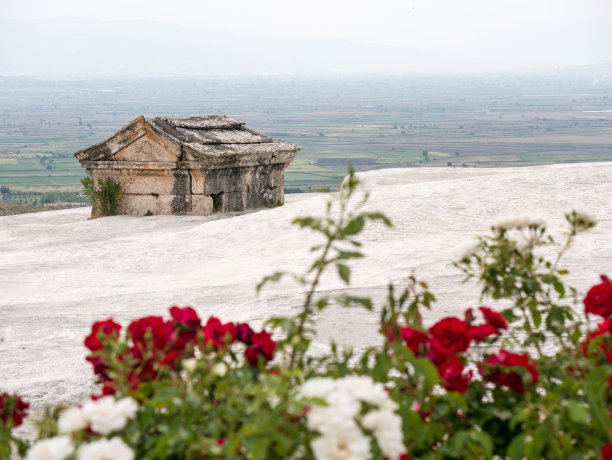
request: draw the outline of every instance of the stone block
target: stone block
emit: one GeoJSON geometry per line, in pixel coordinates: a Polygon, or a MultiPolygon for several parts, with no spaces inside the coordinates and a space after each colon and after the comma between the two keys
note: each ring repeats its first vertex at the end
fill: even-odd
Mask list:
{"type": "Polygon", "coordinates": [[[138,215],[143,216],[149,211],[154,212],[158,214],[157,210],[158,206],[157,203],[159,199],[155,196],[151,195],[123,194],[120,198],[117,212],[119,214],[138,215]]]}
{"type": "Polygon", "coordinates": [[[172,171],[172,175],[174,179],[174,186],[171,194],[178,195],[189,195],[192,193],[191,186],[191,177],[190,172],[186,170],[177,169],[172,171]]]}
{"type": "Polygon", "coordinates": [[[213,201],[210,196],[202,195],[192,195],[191,200],[191,210],[190,214],[197,215],[209,215],[213,213],[213,201]]]}
{"type": "Polygon", "coordinates": [[[204,194],[205,185],[206,177],[206,172],[198,170],[190,170],[191,178],[191,193],[194,195],[199,195],[204,194]]]}
{"type": "Polygon", "coordinates": [[[120,174],[116,177],[121,181],[124,193],[131,194],[136,194],[153,195],[151,194],[164,195],[173,194],[175,186],[175,179],[171,171],[163,171],[139,172],[132,170],[126,170],[124,174],[120,174]]]}

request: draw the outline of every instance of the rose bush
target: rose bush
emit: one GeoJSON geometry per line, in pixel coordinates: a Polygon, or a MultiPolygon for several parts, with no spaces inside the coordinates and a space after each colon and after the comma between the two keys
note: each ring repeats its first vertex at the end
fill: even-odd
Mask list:
{"type": "MultiPolygon", "coordinates": [[[[84,343],[100,389],[90,399],[75,407],[50,409],[38,423],[39,439],[29,447],[10,433],[22,420],[28,405],[15,396],[0,396],[0,440],[32,459],[271,459],[386,459],[390,460],[459,458],[478,459],[612,459],[612,285],[606,276],[588,291],[580,308],[580,295],[562,281],[567,271],[560,266],[563,255],[577,234],[595,225],[588,217],[575,212],[567,214],[567,239],[553,260],[547,260],[541,247],[556,245],[542,223],[524,219],[497,224],[455,266],[481,286],[482,298],[502,306],[468,305],[462,317],[446,317],[426,327],[422,316],[436,301],[427,284],[411,276],[401,290],[390,284],[386,301],[378,306],[369,298],[343,294],[332,298],[318,295],[317,288],[323,274],[332,268],[347,285],[351,275],[349,260],[363,257],[357,237],[369,220],[392,225],[383,214],[364,211],[365,198],[358,200],[357,178],[350,173],[336,200],[328,203],[326,216],[297,218],[295,224],[322,234],[322,244],[312,249],[319,254],[304,274],[275,273],[265,278],[257,289],[288,275],[304,286],[304,301],[297,316],[270,319],[260,331],[245,323],[224,322],[215,316],[202,320],[193,308],[173,306],[167,317],[150,316],[134,320],[126,328],[111,319],[95,322],[84,343]],[[328,353],[312,354],[309,347],[316,332],[315,313],[331,304],[362,307],[379,314],[380,345],[357,353],[332,343],[328,353]],[[592,314],[601,318],[593,328],[592,314]]],[[[8,447],[0,455],[8,459],[8,447]]]]}

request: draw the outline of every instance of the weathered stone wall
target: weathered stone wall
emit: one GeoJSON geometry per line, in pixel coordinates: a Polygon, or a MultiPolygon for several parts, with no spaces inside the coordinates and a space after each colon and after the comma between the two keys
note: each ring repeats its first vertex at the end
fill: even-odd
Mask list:
{"type": "Polygon", "coordinates": [[[118,214],[143,215],[150,211],[155,214],[181,214],[208,215],[214,212],[232,212],[284,204],[284,164],[277,164],[239,168],[227,168],[208,170],[162,169],[153,169],[143,170],[123,167],[122,162],[115,162],[114,167],[107,166],[103,169],[93,169],[89,171],[95,181],[99,178],[111,177],[122,184],[123,191],[118,208],[118,214]]]}

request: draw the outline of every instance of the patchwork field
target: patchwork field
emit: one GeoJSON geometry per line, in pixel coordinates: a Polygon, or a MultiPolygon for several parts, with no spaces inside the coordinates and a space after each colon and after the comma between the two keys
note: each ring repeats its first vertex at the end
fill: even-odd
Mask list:
{"type": "Polygon", "coordinates": [[[76,205],[83,201],[78,192],[84,172],[72,155],[75,151],[100,141],[139,115],[184,117],[196,114],[223,113],[246,122],[251,129],[301,145],[303,149],[286,173],[286,192],[315,191],[333,189],[340,183],[350,162],[356,170],[417,166],[472,167],[526,166],[545,164],[612,160],[612,86],[586,77],[522,76],[474,78],[408,77],[323,79],[267,78],[59,81],[42,81],[0,78],[0,195],[4,201],[35,205],[69,202],[76,205]]]}

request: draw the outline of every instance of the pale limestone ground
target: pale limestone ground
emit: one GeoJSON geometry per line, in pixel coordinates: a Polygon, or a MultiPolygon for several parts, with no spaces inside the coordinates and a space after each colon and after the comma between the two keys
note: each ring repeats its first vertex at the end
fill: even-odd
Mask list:
{"type": "MultiPolygon", "coordinates": [[[[289,225],[294,216],[322,214],[326,195],[289,195],[285,206],[226,218],[189,216],[117,217],[88,220],[89,208],[0,217],[0,338],[0,390],[21,393],[35,405],[77,403],[92,391],[92,376],[82,342],[93,321],[112,317],[124,324],[135,318],[151,314],[164,315],[172,304],[193,305],[203,318],[214,314],[226,320],[248,321],[258,326],[269,316],[295,314],[302,297],[301,290],[288,282],[272,286],[255,298],[254,286],[263,276],[278,269],[301,270],[312,260],[307,248],[318,240],[312,234],[289,225]]],[[[475,236],[487,231],[491,223],[506,215],[527,215],[544,219],[556,233],[562,232],[563,213],[574,207],[588,211],[600,221],[597,227],[580,238],[564,262],[571,271],[570,279],[581,291],[597,281],[599,273],[612,273],[612,163],[594,163],[510,169],[427,168],[382,170],[362,175],[371,192],[370,209],[385,211],[396,225],[392,230],[373,225],[362,235],[368,257],[354,265],[353,284],[360,287],[359,292],[381,297],[389,281],[401,284],[413,268],[430,286],[440,299],[428,318],[429,323],[444,315],[459,314],[467,307],[479,305],[476,286],[461,284],[461,275],[451,264],[475,236]]],[[[378,343],[375,331],[376,313],[332,308],[319,315],[319,348],[331,338],[360,347],[378,343]]],[[[322,290],[333,291],[344,288],[333,272],[322,285],[322,290]]]]}

